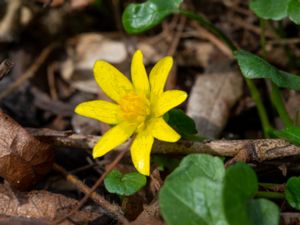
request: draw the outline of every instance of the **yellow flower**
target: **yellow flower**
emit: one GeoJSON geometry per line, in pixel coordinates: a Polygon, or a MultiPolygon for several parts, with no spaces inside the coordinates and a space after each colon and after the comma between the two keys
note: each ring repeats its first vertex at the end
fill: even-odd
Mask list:
{"type": "Polygon", "coordinates": [[[150,171],[150,153],[155,138],[164,141],[171,142],[175,142],[180,139],[180,135],[169,126],[164,120],[162,116],[171,109],[185,101],[187,97],[187,93],[179,90],[174,90],[164,91],[165,84],[173,63],[172,57],[165,57],[158,61],[151,71],[148,78],[143,62],[143,56],[141,51],[137,50],[133,57],[131,67],[131,75],[132,83],[118,70],[110,64],[104,61],[96,61],[94,68],[94,73],[95,79],[106,95],[114,101],[114,103],[101,100],[97,100],[85,102],[78,105],[75,110],[77,114],[95,119],[115,126],[105,133],[93,149],[93,157],[96,158],[102,156],[124,142],[134,134],[136,133],[130,149],[133,163],[137,170],[142,174],[149,175],[150,171]]]}

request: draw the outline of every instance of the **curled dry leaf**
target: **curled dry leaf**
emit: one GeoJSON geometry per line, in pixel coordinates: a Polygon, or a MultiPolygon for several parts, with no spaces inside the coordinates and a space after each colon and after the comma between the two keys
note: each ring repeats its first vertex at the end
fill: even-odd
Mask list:
{"type": "Polygon", "coordinates": [[[0,176],[9,182],[11,186],[20,190],[27,190],[33,186],[36,182],[52,168],[53,158],[53,152],[49,145],[38,140],[32,136],[16,122],[11,118],[2,112],[0,112],[0,176]]]}
{"type": "Polygon", "coordinates": [[[227,122],[232,107],[242,95],[242,77],[238,73],[232,72],[217,72],[219,73],[214,73],[202,75],[197,77],[195,84],[192,89],[188,103],[187,114],[192,117],[195,121],[197,129],[200,134],[210,138],[216,138],[220,133],[223,129],[227,122]]]}
{"type": "MultiPolygon", "coordinates": [[[[46,191],[32,191],[27,193],[23,192],[13,192],[3,185],[0,185],[0,213],[2,216],[13,217],[24,217],[34,219],[43,219],[49,221],[53,221],[66,215],[78,205],[78,201],[74,199],[68,198],[62,195],[58,194],[51,193],[46,191]]],[[[103,215],[94,212],[90,212],[86,210],[83,210],[78,212],[72,216],[72,220],[79,223],[85,223],[96,219],[103,215]]],[[[62,224],[74,224],[66,222],[62,224]]]]}

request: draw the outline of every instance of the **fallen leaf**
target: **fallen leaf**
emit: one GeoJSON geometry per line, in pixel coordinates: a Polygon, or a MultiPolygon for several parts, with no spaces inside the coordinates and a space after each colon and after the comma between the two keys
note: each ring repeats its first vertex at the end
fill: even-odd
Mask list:
{"type": "MultiPolygon", "coordinates": [[[[34,219],[43,219],[47,221],[53,221],[59,218],[63,217],[72,211],[78,205],[78,201],[74,199],[68,198],[60,194],[56,194],[41,190],[42,191],[20,192],[14,192],[4,185],[0,185],[0,212],[1,216],[14,217],[24,217],[34,219]]],[[[78,222],[83,222],[92,221],[98,218],[103,215],[85,210],[81,210],[76,213],[72,216],[72,220],[78,222]]],[[[62,223],[65,224],[74,224],[72,223],[62,223]]]]}
{"type": "Polygon", "coordinates": [[[200,134],[207,137],[214,138],[218,137],[225,126],[227,122],[232,107],[242,95],[242,77],[238,73],[231,71],[227,72],[221,72],[201,75],[197,77],[196,81],[192,89],[189,99],[187,110],[187,114],[193,118],[196,124],[197,129],[200,134]]]}
{"type": "Polygon", "coordinates": [[[48,144],[41,142],[31,135],[10,117],[2,112],[0,112],[0,176],[9,182],[11,186],[20,190],[27,190],[37,183],[38,179],[42,177],[52,168],[53,158],[53,154],[52,150],[48,144]]]}

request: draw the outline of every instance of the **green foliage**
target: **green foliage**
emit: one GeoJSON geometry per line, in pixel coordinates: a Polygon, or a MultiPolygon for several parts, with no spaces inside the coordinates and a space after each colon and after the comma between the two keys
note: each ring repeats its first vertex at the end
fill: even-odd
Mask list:
{"type": "Polygon", "coordinates": [[[273,133],[276,137],[284,139],[294,144],[299,145],[300,145],[300,127],[294,126],[289,126],[291,127],[287,127],[279,131],[275,130],[273,133]]]}
{"type": "Polygon", "coordinates": [[[254,225],[272,225],[279,224],[279,214],[280,216],[279,208],[272,202],[266,199],[253,199],[248,202],[248,209],[249,215],[251,220],[254,225]]]}
{"type": "Polygon", "coordinates": [[[278,0],[274,1],[266,0],[252,0],[250,4],[250,7],[252,11],[256,13],[256,15],[262,18],[267,19],[279,20],[284,18],[285,17],[289,17],[294,23],[299,24],[300,24],[300,4],[299,0],[278,0]]]}
{"type": "Polygon", "coordinates": [[[122,20],[123,25],[125,29],[128,33],[140,33],[150,29],[160,23],[164,18],[173,13],[177,11],[179,7],[183,0],[148,0],[148,1],[138,4],[133,3],[128,5],[123,13],[122,20]]]}
{"type": "Polygon", "coordinates": [[[291,177],[288,181],[285,190],[285,197],[289,204],[289,205],[298,210],[300,210],[300,177],[291,177]]]}
{"type": "Polygon", "coordinates": [[[189,137],[197,133],[197,131],[195,123],[193,119],[185,114],[182,110],[178,109],[173,109],[164,115],[164,118],[168,124],[176,130],[179,134],[188,139],[189,139],[189,137]]]}
{"type": "Polygon", "coordinates": [[[159,200],[162,214],[168,225],[179,225],[183,224],[190,225],[198,224],[205,225],[215,224],[230,225],[240,224],[251,225],[275,225],[279,224],[279,209],[275,204],[267,200],[262,199],[254,200],[252,199],[257,191],[258,187],[256,175],[254,171],[248,165],[241,163],[229,167],[226,173],[221,159],[209,155],[201,154],[196,154],[185,157],[178,167],[167,178],[159,194],[159,200]]]}
{"type": "Polygon", "coordinates": [[[146,183],[146,178],[145,176],[141,174],[136,172],[128,173],[123,175],[119,170],[113,169],[105,178],[104,183],[105,187],[110,193],[114,193],[123,196],[127,196],[131,195],[135,193],[143,187],[146,183]]]}
{"type": "Polygon", "coordinates": [[[287,11],[288,7],[287,0],[278,0],[274,1],[266,0],[252,0],[250,4],[250,6],[251,10],[255,12],[257,16],[258,16],[265,19],[270,19],[279,20],[287,16],[287,11]]]}
{"type": "Polygon", "coordinates": [[[299,24],[300,24],[300,1],[298,0],[290,0],[288,8],[288,14],[290,18],[294,23],[299,24]]]}
{"type": "Polygon", "coordinates": [[[222,180],[225,172],[222,160],[216,157],[208,155],[189,155],[183,159],[180,165],[172,174],[168,176],[163,187],[161,189],[159,195],[159,200],[161,212],[168,225],[188,225],[199,224],[203,225],[216,224],[227,224],[222,208],[222,200],[221,195],[222,191],[222,180]]]}
{"type": "Polygon", "coordinates": [[[246,164],[242,163],[237,163],[227,169],[224,182],[223,196],[224,204],[224,208],[226,216],[230,225],[241,225],[239,224],[247,225],[252,225],[247,209],[247,204],[250,199],[254,197],[255,194],[258,190],[258,183],[255,172],[253,171],[251,167],[246,164]]]}
{"type": "Polygon", "coordinates": [[[237,60],[240,67],[242,73],[245,77],[249,79],[266,78],[270,79],[278,86],[283,88],[287,88],[296,90],[300,91],[300,76],[285,72],[280,70],[273,66],[263,59],[251,53],[244,50],[240,50],[235,52],[235,56],[237,60]]]}

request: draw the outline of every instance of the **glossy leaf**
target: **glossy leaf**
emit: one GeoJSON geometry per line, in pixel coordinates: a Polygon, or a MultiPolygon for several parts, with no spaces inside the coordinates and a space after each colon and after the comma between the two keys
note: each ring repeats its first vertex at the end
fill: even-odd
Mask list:
{"type": "Polygon", "coordinates": [[[267,19],[271,19],[278,20],[283,18],[287,16],[288,2],[288,0],[277,0],[273,1],[267,0],[252,0],[250,4],[250,7],[252,11],[256,13],[256,15],[262,18],[267,19]]]}
{"type": "Polygon", "coordinates": [[[123,25],[125,29],[128,33],[140,33],[144,31],[148,30],[157,25],[166,17],[171,14],[177,11],[179,7],[183,0],[149,0],[142,3],[133,3],[128,5],[123,13],[122,20],[123,25]]]}
{"type": "Polygon", "coordinates": [[[276,137],[284,139],[294,144],[299,145],[300,145],[300,127],[293,126],[291,127],[287,127],[281,130],[273,131],[273,133],[276,137]]]}
{"type": "Polygon", "coordinates": [[[190,225],[199,224],[204,225],[217,224],[228,225],[224,216],[222,204],[222,182],[224,174],[224,168],[222,160],[219,158],[203,154],[201,155],[190,155],[184,158],[180,165],[172,174],[168,176],[159,194],[159,202],[162,215],[168,225],[190,225]]]}
{"type": "Polygon", "coordinates": [[[289,204],[289,205],[298,210],[300,210],[300,177],[291,177],[288,181],[285,190],[285,197],[289,204]]]}
{"type": "Polygon", "coordinates": [[[235,51],[235,56],[237,60],[240,67],[242,73],[245,77],[249,79],[264,78],[268,78],[272,80],[276,85],[283,88],[287,88],[296,90],[300,90],[300,76],[299,76],[279,70],[273,66],[263,59],[249,52],[243,50],[235,51]]]}
{"type": "Polygon", "coordinates": [[[248,212],[247,205],[250,199],[253,198],[258,189],[258,182],[255,173],[251,167],[246,164],[242,163],[237,163],[227,169],[224,181],[223,198],[224,206],[224,210],[227,219],[230,225],[241,225],[239,224],[248,225],[253,225],[250,219],[249,213],[248,212]]]}
{"type": "Polygon", "coordinates": [[[114,169],[107,175],[104,181],[105,187],[110,193],[114,193],[119,195],[126,196],[132,195],[142,188],[146,183],[146,178],[145,176],[141,174],[136,172],[128,173],[123,175],[119,170],[114,169]]]}

